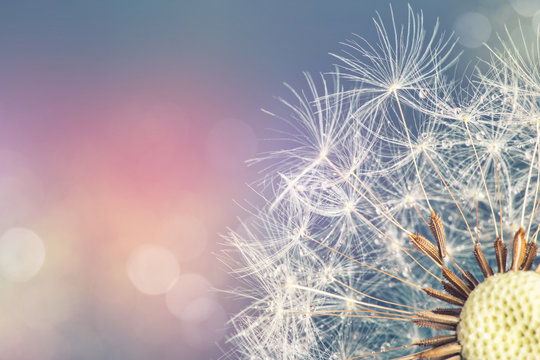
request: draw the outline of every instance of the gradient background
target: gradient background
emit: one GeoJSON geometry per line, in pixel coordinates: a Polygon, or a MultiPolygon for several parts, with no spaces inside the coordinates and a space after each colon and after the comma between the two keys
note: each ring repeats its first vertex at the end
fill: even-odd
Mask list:
{"type": "MultiPolygon", "coordinates": [[[[281,125],[258,109],[281,109],[274,96],[288,96],[282,80],[300,89],[304,84],[302,71],[331,72],[334,61],[327,53],[341,50],[339,43],[357,33],[372,39],[374,32],[371,19],[376,9],[386,16],[389,10],[385,1],[326,1],[182,0],[34,1],[19,0],[0,3],[0,359],[218,359],[226,348],[226,319],[241,308],[241,302],[212,289],[232,289],[236,283],[214,254],[224,247],[218,234],[237,226],[236,215],[245,216],[235,201],[259,201],[247,185],[258,178],[257,168],[247,168],[243,161],[279,143],[265,143],[281,125]]],[[[511,31],[519,19],[528,32],[540,17],[532,17],[540,7],[539,1],[526,0],[442,1],[424,0],[411,3],[415,9],[423,9],[429,28],[439,16],[442,29],[450,33],[455,25],[463,40],[459,46],[467,51],[465,59],[485,53],[485,49],[467,49],[509,24],[511,31]],[[476,21],[461,17],[468,12],[482,13],[489,22],[476,21]]],[[[395,12],[400,21],[406,21],[406,4],[396,0],[395,12]]]]}

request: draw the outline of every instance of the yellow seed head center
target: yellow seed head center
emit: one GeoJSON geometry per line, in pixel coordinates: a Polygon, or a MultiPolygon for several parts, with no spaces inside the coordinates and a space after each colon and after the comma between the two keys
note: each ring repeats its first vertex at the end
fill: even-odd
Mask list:
{"type": "Polygon", "coordinates": [[[463,308],[460,317],[460,322],[457,329],[458,340],[462,347],[462,357],[467,360],[538,359],[540,352],[540,274],[532,271],[515,271],[489,277],[472,291],[463,308]]]}

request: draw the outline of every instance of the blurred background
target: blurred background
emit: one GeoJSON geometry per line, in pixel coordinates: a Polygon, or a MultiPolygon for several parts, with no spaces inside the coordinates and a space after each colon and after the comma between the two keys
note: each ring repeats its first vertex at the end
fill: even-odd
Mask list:
{"type": "MultiPolygon", "coordinates": [[[[157,0],[33,1],[19,0],[0,3],[0,359],[219,359],[228,348],[226,320],[243,306],[241,302],[215,289],[234,289],[236,281],[216,256],[224,247],[219,234],[238,225],[237,216],[246,216],[238,204],[260,201],[248,185],[260,177],[256,168],[248,168],[243,161],[280,144],[266,141],[282,125],[259,109],[281,109],[275,96],[289,97],[284,81],[296,88],[304,87],[303,70],[315,73],[332,71],[333,58],[327,53],[340,51],[342,42],[356,33],[372,39],[375,34],[371,19],[377,10],[388,19],[388,3],[378,0],[293,1],[213,0],[157,0]]],[[[441,31],[457,33],[465,62],[487,52],[481,43],[494,41],[507,23],[509,32],[515,32],[518,24],[531,36],[540,21],[540,0],[411,1],[415,10],[422,10],[429,29],[439,16],[441,31]]],[[[406,22],[406,3],[397,0],[393,7],[398,22],[406,22]]]]}

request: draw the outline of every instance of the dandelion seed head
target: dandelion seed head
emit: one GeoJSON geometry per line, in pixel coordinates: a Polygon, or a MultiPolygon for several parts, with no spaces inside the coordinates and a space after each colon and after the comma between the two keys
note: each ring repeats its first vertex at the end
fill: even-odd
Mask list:
{"type": "Polygon", "coordinates": [[[459,16],[454,25],[454,30],[462,45],[468,48],[476,48],[482,46],[482,44],[489,40],[492,29],[489,19],[483,14],[475,12],[469,12],[459,16]]]}
{"type": "Polygon", "coordinates": [[[529,17],[534,15],[536,11],[540,10],[540,5],[537,1],[533,0],[510,0],[510,4],[519,15],[529,17]]]}
{"type": "Polygon", "coordinates": [[[493,143],[488,147],[488,151],[493,155],[499,155],[501,149],[499,144],[497,143],[493,143]]]}
{"type": "Polygon", "coordinates": [[[537,331],[540,327],[538,312],[540,308],[540,274],[532,272],[512,272],[504,274],[498,274],[488,279],[475,289],[463,309],[457,332],[458,338],[463,348],[462,355],[468,360],[492,359],[501,358],[534,358],[540,351],[537,331]]]}
{"type": "Polygon", "coordinates": [[[514,221],[507,224],[507,226],[510,232],[517,232],[520,227],[520,224],[517,222],[514,221]]]}
{"type": "Polygon", "coordinates": [[[398,90],[402,89],[402,85],[399,83],[392,83],[389,88],[388,91],[392,93],[396,93],[398,90]]]}
{"type": "Polygon", "coordinates": [[[350,212],[354,211],[354,204],[350,202],[347,202],[344,209],[347,213],[352,213],[350,212]]]}
{"type": "MultiPolygon", "coordinates": [[[[379,15],[374,20],[379,42],[369,42],[359,37],[345,44],[346,50],[335,57],[342,63],[335,74],[316,79],[306,74],[307,91],[290,89],[290,99],[280,99],[287,117],[271,114],[292,128],[284,134],[288,145],[253,161],[267,165],[259,189],[264,204],[250,211],[251,221],[226,236],[234,249],[232,272],[246,284],[235,292],[252,303],[230,321],[236,331],[231,340],[238,345],[231,359],[346,359],[369,355],[380,359],[413,358],[444,358],[474,360],[465,349],[485,342],[464,340],[458,325],[466,323],[460,312],[471,307],[478,290],[491,279],[514,274],[537,274],[536,239],[540,230],[540,130],[538,123],[540,89],[539,50],[521,54],[522,44],[502,38],[500,47],[489,47],[490,57],[462,76],[454,78],[449,70],[455,63],[454,39],[444,36],[435,24],[433,31],[425,30],[422,14],[409,9],[406,24],[397,24],[391,9],[389,19],[379,15]]],[[[496,334],[509,338],[517,333],[501,328],[496,334]]],[[[485,339],[486,347],[496,348],[490,339],[485,339]]],[[[488,306],[496,304],[489,297],[488,306]]]]}

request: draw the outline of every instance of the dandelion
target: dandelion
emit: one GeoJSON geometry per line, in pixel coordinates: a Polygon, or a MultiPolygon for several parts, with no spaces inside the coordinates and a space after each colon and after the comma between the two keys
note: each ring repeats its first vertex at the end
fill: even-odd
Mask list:
{"type": "Polygon", "coordinates": [[[378,15],[374,21],[379,41],[375,46],[361,36],[357,36],[357,40],[350,40],[344,43],[348,49],[342,54],[333,55],[342,62],[342,66],[347,72],[343,77],[360,83],[362,85],[346,92],[361,96],[363,101],[358,110],[384,112],[386,99],[394,96],[395,92],[399,91],[405,102],[414,106],[415,102],[411,101],[411,97],[418,96],[422,98],[428,97],[437,87],[440,81],[440,74],[450,67],[454,61],[446,61],[451,59],[454,42],[443,34],[438,34],[438,22],[431,34],[426,32],[423,26],[423,14],[415,14],[409,5],[408,10],[408,22],[406,27],[397,28],[392,8],[390,8],[391,22],[391,31],[385,26],[382,16],[378,15]]]}
{"type": "Polygon", "coordinates": [[[453,41],[438,36],[436,28],[428,37],[421,16],[409,9],[408,24],[399,28],[393,18],[388,31],[379,15],[375,21],[380,43],[348,43],[360,54],[338,56],[344,66],[332,76],[322,76],[320,89],[312,76],[306,75],[309,92],[293,92],[294,102],[281,100],[290,115],[281,118],[291,125],[290,148],[271,153],[255,161],[272,161],[260,191],[265,203],[245,220],[240,230],[229,232],[228,238],[234,250],[232,270],[247,286],[234,292],[251,303],[231,320],[235,329],[233,358],[254,359],[468,359],[536,359],[540,353],[540,265],[536,259],[540,212],[540,108],[537,73],[537,49],[522,57],[513,42],[490,48],[492,57],[458,81],[446,76],[454,62],[453,41]]]}

